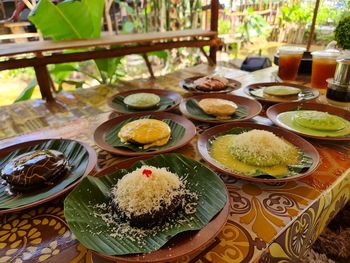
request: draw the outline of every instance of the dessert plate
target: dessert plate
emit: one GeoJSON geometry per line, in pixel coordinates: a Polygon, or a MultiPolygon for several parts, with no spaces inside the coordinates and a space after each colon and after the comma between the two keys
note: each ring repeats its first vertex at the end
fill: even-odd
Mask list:
{"type": "Polygon", "coordinates": [[[175,114],[164,112],[156,112],[152,113],[137,113],[119,116],[103,123],[95,129],[94,138],[97,145],[101,148],[111,153],[119,155],[130,156],[152,155],[172,151],[186,145],[196,134],[196,128],[193,123],[184,117],[175,114]],[[134,120],[140,119],[147,118],[161,120],[167,123],[171,129],[171,133],[169,141],[164,146],[152,147],[146,150],[141,149],[137,144],[126,144],[121,142],[117,134],[124,125],[134,120]]]}
{"type": "MultiPolygon", "coordinates": [[[[109,260],[120,262],[171,262],[184,256],[197,252],[204,248],[215,238],[226,223],[229,212],[228,194],[224,184],[217,174],[198,162],[179,154],[172,153],[150,157],[141,157],[129,159],[102,170],[93,177],[89,176],[65,199],[64,206],[65,216],[69,227],[80,242],[99,256],[109,260]],[[176,223],[158,227],[152,235],[147,235],[140,238],[134,230],[133,234],[113,237],[115,232],[124,222],[115,221],[108,224],[101,218],[106,217],[111,213],[109,206],[109,191],[122,176],[145,164],[157,167],[166,167],[181,178],[185,176],[189,186],[189,190],[198,193],[199,198],[195,213],[180,218],[184,220],[178,220],[179,216],[175,217],[176,223]],[[93,193],[94,198],[90,199],[93,193]]],[[[130,228],[125,231],[133,231],[130,228]]]]}
{"type": "Polygon", "coordinates": [[[275,124],[281,127],[289,130],[302,136],[312,138],[324,140],[350,140],[350,112],[346,110],[332,106],[324,104],[314,103],[299,103],[283,103],[274,105],[268,108],[266,113],[268,118],[275,124]],[[346,125],[344,129],[334,132],[329,131],[325,132],[301,128],[293,122],[293,113],[301,110],[312,110],[316,111],[325,112],[342,118],[346,121],[346,125]]]}
{"type": "Polygon", "coordinates": [[[196,88],[193,82],[198,79],[206,76],[202,75],[198,75],[200,76],[196,76],[184,79],[179,82],[179,86],[184,89],[191,93],[196,94],[202,94],[228,93],[240,88],[241,87],[241,83],[239,81],[232,79],[226,78],[229,82],[229,83],[224,89],[215,91],[206,91],[200,90],[196,88]]]}
{"type": "Polygon", "coordinates": [[[319,95],[319,91],[317,89],[313,89],[305,86],[286,82],[268,82],[264,83],[257,83],[249,85],[244,88],[244,92],[248,95],[260,101],[272,103],[293,102],[305,101],[310,100],[316,99],[319,95]],[[302,91],[298,95],[280,96],[274,96],[264,93],[264,88],[272,86],[284,86],[296,88],[300,89],[302,91]]]}
{"type": "Polygon", "coordinates": [[[29,141],[10,146],[0,150],[0,170],[12,159],[21,154],[35,150],[51,149],[59,151],[63,153],[67,159],[71,170],[64,178],[58,180],[55,185],[41,189],[30,191],[26,193],[14,192],[9,191],[8,187],[3,179],[0,179],[0,214],[15,212],[39,205],[54,199],[73,189],[80,181],[94,169],[97,162],[97,157],[95,151],[89,146],[78,141],[63,139],[48,139],[44,140],[29,141]]]}
{"type": "Polygon", "coordinates": [[[200,154],[206,162],[219,171],[232,176],[250,181],[261,182],[281,182],[298,180],[309,175],[315,171],[318,166],[320,157],[315,147],[304,139],[288,131],[276,127],[246,122],[235,122],[233,123],[229,123],[216,126],[207,130],[199,136],[197,146],[200,154]],[[300,167],[293,168],[293,174],[287,177],[277,178],[270,176],[267,178],[260,172],[259,176],[248,175],[241,172],[233,171],[217,161],[212,157],[210,153],[213,140],[220,136],[230,134],[239,134],[245,131],[253,130],[252,129],[264,130],[271,132],[297,147],[303,154],[303,158],[299,165],[300,167]]]}
{"type": "Polygon", "coordinates": [[[250,119],[257,115],[261,112],[262,108],[261,104],[255,100],[250,99],[245,97],[232,95],[228,94],[205,94],[203,95],[199,95],[187,98],[182,101],[179,107],[181,112],[187,117],[196,120],[204,122],[213,123],[221,123],[237,121],[241,121],[250,119]],[[238,107],[235,113],[231,115],[229,119],[218,119],[214,116],[208,114],[201,109],[198,104],[199,101],[208,98],[212,98],[223,99],[231,101],[235,103],[238,107]]]}
{"type": "Polygon", "coordinates": [[[116,112],[120,114],[129,114],[139,112],[147,113],[154,112],[169,111],[173,109],[178,106],[182,99],[181,95],[173,91],[157,89],[140,89],[136,90],[132,90],[120,93],[117,94],[111,97],[107,100],[107,104],[116,112]],[[160,97],[160,101],[159,106],[153,109],[141,110],[132,109],[127,106],[123,101],[126,96],[136,93],[149,93],[157,95],[160,97]]]}

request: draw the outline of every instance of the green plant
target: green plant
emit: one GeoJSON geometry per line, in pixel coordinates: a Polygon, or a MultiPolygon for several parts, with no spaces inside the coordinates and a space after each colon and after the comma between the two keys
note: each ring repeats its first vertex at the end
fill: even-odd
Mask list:
{"type": "Polygon", "coordinates": [[[242,24],[238,27],[237,32],[242,34],[243,40],[245,42],[251,42],[251,37],[254,36],[258,36],[266,39],[269,35],[271,31],[271,27],[265,20],[261,15],[255,13],[253,8],[251,7],[246,10],[246,14],[242,23],[242,24]]]}
{"type": "Polygon", "coordinates": [[[279,18],[281,22],[282,26],[283,25],[287,22],[288,23],[295,23],[306,24],[310,21],[312,17],[313,11],[311,8],[304,4],[300,3],[299,4],[295,3],[294,4],[282,7],[281,10],[281,14],[279,18]]]}
{"type": "Polygon", "coordinates": [[[218,24],[218,33],[221,34],[227,34],[231,32],[232,30],[231,22],[229,20],[219,19],[218,24]]]}
{"type": "Polygon", "coordinates": [[[341,18],[335,30],[335,40],[337,41],[338,45],[344,49],[350,49],[350,15],[341,18]]]}

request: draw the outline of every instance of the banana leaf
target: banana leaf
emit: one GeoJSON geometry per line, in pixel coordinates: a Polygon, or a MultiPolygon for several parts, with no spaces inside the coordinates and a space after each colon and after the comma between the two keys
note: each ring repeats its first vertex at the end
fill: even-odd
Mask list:
{"type": "MultiPolygon", "coordinates": [[[[288,165],[288,172],[287,174],[277,175],[279,176],[272,175],[258,169],[256,169],[254,173],[246,174],[244,174],[248,177],[270,178],[272,179],[277,178],[281,178],[294,176],[306,171],[307,170],[312,166],[313,162],[313,161],[312,157],[303,152],[301,149],[299,149],[300,159],[299,163],[294,165],[288,165]]],[[[209,149],[215,139],[216,138],[223,135],[232,134],[236,135],[252,130],[252,128],[248,128],[238,127],[230,130],[214,137],[209,140],[209,149]]]]}
{"type": "MultiPolygon", "coordinates": [[[[140,119],[140,118],[131,118],[119,123],[114,127],[107,132],[105,138],[106,142],[111,145],[115,147],[122,147],[127,148],[136,152],[156,151],[165,149],[175,145],[181,140],[185,133],[185,128],[179,124],[169,119],[161,120],[168,124],[171,130],[171,135],[168,143],[162,146],[157,146],[151,147],[147,149],[142,149],[139,144],[127,143],[123,143],[118,136],[118,134],[122,127],[128,123],[135,120],[140,119]]],[[[152,118],[149,116],[144,116],[142,118],[152,118]]]]}
{"type": "MultiPolygon", "coordinates": [[[[121,96],[117,96],[113,99],[112,104],[114,109],[118,110],[118,112],[132,113],[137,112],[141,112],[144,110],[138,110],[129,108],[123,101],[125,97],[121,96]]],[[[160,96],[160,98],[159,107],[154,109],[153,111],[159,111],[164,110],[170,107],[174,104],[174,101],[169,98],[164,96],[160,96]]]]}
{"type": "Polygon", "coordinates": [[[102,177],[94,177],[88,176],[68,195],[64,202],[65,217],[69,227],[80,242],[89,249],[108,255],[121,255],[139,253],[148,253],[157,250],[163,246],[173,237],[179,233],[191,230],[198,230],[204,227],[224,206],[227,201],[226,191],[224,184],[218,176],[212,171],[200,163],[179,154],[170,154],[158,155],[148,160],[137,162],[133,166],[126,170],[120,170],[102,177]],[[178,213],[174,219],[175,223],[168,226],[155,227],[150,235],[146,235],[140,238],[133,239],[135,232],[126,232],[123,236],[113,237],[115,229],[123,222],[119,219],[107,224],[99,214],[107,215],[112,213],[109,204],[110,189],[126,174],[145,164],[157,167],[166,167],[172,172],[187,180],[187,187],[190,191],[198,194],[199,198],[197,202],[196,213],[189,215],[178,213]],[[101,210],[101,206],[106,208],[101,210]]]}
{"type": "Polygon", "coordinates": [[[8,161],[21,154],[31,151],[45,149],[50,149],[62,152],[68,160],[69,165],[71,168],[71,173],[52,187],[50,187],[26,193],[18,193],[10,194],[7,190],[7,186],[3,184],[4,180],[0,178],[0,209],[7,209],[14,208],[30,204],[41,200],[59,192],[82,176],[83,176],[87,168],[89,159],[89,155],[85,147],[78,142],[67,140],[55,140],[53,139],[34,146],[14,151],[10,154],[0,160],[0,170],[5,166],[8,161]]]}
{"type": "Polygon", "coordinates": [[[55,5],[49,0],[40,0],[38,3],[29,15],[29,19],[44,36],[50,37],[54,40],[79,39],[86,38],[95,38],[100,37],[102,24],[101,23],[104,4],[104,0],[66,0],[55,5]]]}
{"type": "MultiPolygon", "coordinates": [[[[198,102],[198,101],[194,99],[189,99],[186,104],[186,108],[189,113],[189,114],[198,119],[209,120],[215,121],[216,120],[221,122],[224,120],[219,120],[214,116],[206,113],[199,107],[198,102]]],[[[223,121],[238,120],[247,117],[249,113],[247,108],[238,104],[237,105],[238,107],[235,113],[231,115],[231,119],[225,120],[223,121]]]]}

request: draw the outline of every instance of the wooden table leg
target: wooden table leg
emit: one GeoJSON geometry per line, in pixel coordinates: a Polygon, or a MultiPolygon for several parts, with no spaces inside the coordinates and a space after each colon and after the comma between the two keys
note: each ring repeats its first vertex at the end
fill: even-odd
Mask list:
{"type": "Polygon", "coordinates": [[[34,67],[35,72],[37,81],[40,89],[41,94],[43,99],[46,99],[47,102],[51,102],[54,101],[54,98],[51,91],[51,85],[50,76],[46,66],[38,66],[34,67]]]}

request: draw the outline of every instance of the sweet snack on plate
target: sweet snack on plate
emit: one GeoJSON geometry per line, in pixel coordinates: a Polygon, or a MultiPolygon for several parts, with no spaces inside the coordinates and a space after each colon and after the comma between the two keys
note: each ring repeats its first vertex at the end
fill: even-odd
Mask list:
{"type": "Polygon", "coordinates": [[[268,95],[275,96],[289,96],[298,95],[301,91],[301,89],[289,86],[269,86],[264,88],[263,93],[268,95]]]}
{"type": "Polygon", "coordinates": [[[278,122],[292,130],[303,134],[311,136],[324,137],[337,137],[346,136],[350,134],[350,122],[342,117],[325,112],[314,110],[296,110],[292,111],[288,111],[278,114],[277,119],[278,122]]]}
{"type": "Polygon", "coordinates": [[[206,76],[198,79],[193,82],[194,85],[196,89],[204,91],[219,91],[225,89],[229,83],[229,82],[226,78],[213,75],[215,76],[206,76]]]}
{"type": "Polygon", "coordinates": [[[183,200],[185,196],[185,185],[178,175],[171,172],[164,168],[160,168],[144,165],[143,166],[123,176],[111,190],[111,200],[112,208],[125,220],[132,226],[143,227],[148,228],[160,224],[165,221],[167,217],[181,208],[183,200]]]}
{"type": "Polygon", "coordinates": [[[294,116],[294,121],[299,125],[306,128],[314,129],[319,130],[334,131],[338,131],[344,129],[346,126],[344,119],[335,115],[330,114],[326,112],[322,112],[313,110],[304,110],[300,111],[297,111],[294,116]]]}
{"type": "Polygon", "coordinates": [[[20,155],[8,162],[1,171],[1,176],[9,185],[13,190],[20,191],[25,191],[39,188],[40,187],[53,185],[57,180],[67,174],[69,170],[68,162],[63,153],[53,150],[37,150],[20,155]]]}
{"type": "Polygon", "coordinates": [[[216,137],[211,146],[210,153],[211,157],[230,170],[249,176],[254,176],[264,174],[276,177],[284,177],[289,175],[293,172],[288,168],[291,166],[300,164],[302,160],[303,155],[298,148],[271,132],[263,130],[255,129],[238,134],[228,134],[216,137]]]}
{"type": "Polygon", "coordinates": [[[152,109],[158,107],[160,102],[160,98],[158,95],[151,93],[137,93],[126,96],[123,101],[127,106],[133,109],[137,109],[141,110],[152,109]]]}
{"type": "Polygon", "coordinates": [[[234,114],[236,111],[238,107],[234,102],[227,100],[223,99],[211,98],[207,98],[199,101],[198,105],[204,112],[210,115],[213,115],[217,117],[217,119],[230,119],[231,117],[230,115],[234,114]]]}
{"type": "Polygon", "coordinates": [[[162,121],[154,119],[139,119],[130,122],[124,125],[119,132],[118,135],[122,143],[133,143],[141,145],[142,149],[147,149],[154,146],[161,146],[165,145],[170,140],[171,130],[168,124],[162,121]]]}

